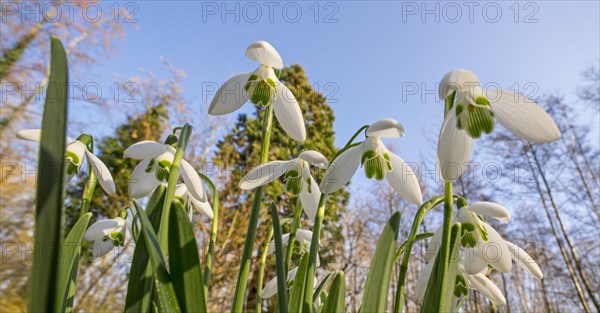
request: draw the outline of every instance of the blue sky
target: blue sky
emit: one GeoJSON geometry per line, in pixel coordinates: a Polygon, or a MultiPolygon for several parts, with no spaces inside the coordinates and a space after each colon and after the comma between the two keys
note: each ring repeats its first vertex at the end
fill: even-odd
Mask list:
{"type": "MultiPolygon", "coordinates": [[[[186,70],[187,76],[184,86],[187,97],[199,107],[207,97],[203,92],[203,83],[222,83],[236,73],[253,70],[257,65],[243,56],[247,44],[257,40],[268,40],[280,52],[286,65],[300,63],[316,88],[329,97],[336,116],[337,145],[342,145],[358,126],[391,116],[404,124],[408,136],[393,142],[405,160],[418,160],[422,153],[431,153],[434,147],[424,138],[437,133],[441,123],[442,108],[435,95],[436,84],[447,71],[458,68],[467,68],[477,73],[484,84],[492,83],[538,97],[546,92],[561,92],[571,96],[581,82],[581,71],[598,60],[600,55],[599,1],[486,2],[358,1],[336,2],[242,2],[150,1],[137,3],[135,28],[128,28],[125,39],[119,45],[119,54],[92,71],[97,77],[110,81],[116,75],[126,77],[140,75],[140,68],[155,73],[158,77],[168,75],[158,56],[167,57],[174,66],[186,70]]],[[[250,112],[249,104],[244,111],[250,112]]]]}

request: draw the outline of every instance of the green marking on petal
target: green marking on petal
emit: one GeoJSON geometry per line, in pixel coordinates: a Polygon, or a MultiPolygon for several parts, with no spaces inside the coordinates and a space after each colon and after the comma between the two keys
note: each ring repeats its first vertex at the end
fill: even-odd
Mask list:
{"type": "Polygon", "coordinates": [[[475,226],[471,223],[466,222],[468,223],[463,223],[461,229],[461,246],[466,247],[470,247],[472,248],[476,246],[477,242],[477,238],[475,234],[475,226]]]}
{"type": "Polygon", "coordinates": [[[71,161],[71,163],[75,164],[76,165],[80,165],[81,160],[80,160],[79,156],[74,153],[75,152],[69,151],[67,150],[65,153],[65,158],[71,161]]]}
{"type": "Polygon", "coordinates": [[[119,231],[116,231],[110,234],[110,240],[111,238],[115,246],[123,246],[125,239],[125,237],[123,233],[119,231]]]}
{"type": "Polygon", "coordinates": [[[484,226],[480,225],[479,224],[478,228],[482,238],[484,242],[487,242],[488,240],[488,233],[484,226]]]}
{"type": "Polygon", "coordinates": [[[373,150],[369,150],[364,153],[361,159],[361,163],[363,164],[366,176],[369,178],[374,178],[377,180],[383,180],[385,177],[385,170],[380,157],[373,150]]]}
{"type": "Polygon", "coordinates": [[[306,180],[307,188],[308,193],[311,194],[312,192],[311,183],[312,185],[311,179],[307,178],[306,180]]]}
{"type": "Polygon", "coordinates": [[[456,277],[454,291],[454,295],[458,298],[459,298],[463,296],[467,296],[469,291],[465,278],[461,275],[457,275],[456,277]]]}
{"type": "Polygon", "coordinates": [[[156,168],[156,178],[160,181],[167,181],[169,176],[170,169],[172,164],[168,161],[166,160],[162,160],[158,162],[158,166],[156,168]]]}
{"type": "Polygon", "coordinates": [[[247,83],[245,87],[246,91],[250,94],[250,98],[251,102],[258,105],[267,106],[271,103],[272,99],[276,99],[276,92],[275,83],[272,79],[268,78],[269,79],[253,82],[247,83]]]}
{"type": "Polygon", "coordinates": [[[155,160],[153,159],[151,159],[148,165],[145,170],[146,173],[150,173],[153,169],[155,164],[155,160]]]}
{"type": "Polygon", "coordinates": [[[300,193],[302,181],[302,178],[297,170],[292,169],[292,170],[287,171],[284,177],[284,179],[286,183],[286,190],[290,192],[295,195],[297,195],[300,193]]]}
{"type": "Polygon", "coordinates": [[[484,133],[488,134],[492,132],[494,128],[494,118],[492,113],[490,109],[481,107],[479,106],[469,105],[467,115],[467,125],[466,129],[468,134],[473,138],[478,138],[484,133]]]}

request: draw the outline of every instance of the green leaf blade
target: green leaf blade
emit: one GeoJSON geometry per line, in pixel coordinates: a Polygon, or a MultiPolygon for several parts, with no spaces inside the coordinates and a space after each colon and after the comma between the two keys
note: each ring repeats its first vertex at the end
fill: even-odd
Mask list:
{"type": "Polygon", "coordinates": [[[336,273],[329,291],[327,299],[323,307],[322,312],[341,313],[345,312],[345,283],[344,272],[340,271],[336,273]]]}
{"type": "Polygon", "coordinates": [[[203,284],[203,278],[197,244],[193,227],[190,222],[188,215],[180,203],[174,202],[172,209],[173,211],[170,217],[169,252],[171,278],[181,307],[184,312],[207,312],[205,292],[203,284]]]}
{"type": "Polygon", "coordinates": [[[295,313],[303,311],[301,310],[304,300],[305,284],[308,264],[309,254],[305,253],[300,260],[297,272],[294,280],[292,284],[292,289],[288,305],[289,312],[295,313]]]}
{"type": "Polygon", "coordinates": [[[34,254],[29,299],[29,312],[45,312],[54,310],[57,297],[58,285],[59,256],[63,230],[63,223],[62,219],[64,202],[63,196],[64,164],[66,137],[66,127],[68,100],[68,69],[66,53],[62,44],[57,38],[51,38],[51,50],[50,73],[43,114],[41,139],[39,154],[39,171],[36,194],[36,210],[34,236],[34,254]]]}
{"type": "Polygon", "coordinates": [[[361,308],[361,313],[374,312],[386,312],[388,292],[392,267],[395,253],[397,236],[398,236],[400,221],[400,213],[396,211],[390,218],[386,224],[379,238],[369,272],[364,290],[361,308]]]}

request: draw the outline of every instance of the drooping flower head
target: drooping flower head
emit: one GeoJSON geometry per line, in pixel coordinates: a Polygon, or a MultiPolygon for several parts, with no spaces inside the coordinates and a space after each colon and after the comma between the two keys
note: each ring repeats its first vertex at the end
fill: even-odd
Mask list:
{"type": "Polygon", "coordinates": [[[551,117],[538,105],[533,101],[522,95],[506,90],[482,89],[477,75],[470,71],[461,69],[449,72],[443,78],[439,87],[439,93],[440,99],[448,104],[448,110],[440,134],[438,144],[438,158],[441,176],[446,181],[450,181],[459,177],[467,167],[473,148],[473,139],[481,137],[483,133],[490,134],[494,129],[496,120],[515,135],[523,139],[536,143],[547,143],[560,139],[561,133],[551,117]]]}
{"type": "MultiPolygon", "coordinates": [[[[134,169],[131,176],[129,184],[129,194],[131,198],[138,199],[149,195],[162,183],[166,183],[168,179],[171,166],[174,159],[176,150],[173,146],[172,138],[170,135],[165,144],[152,141],[144,141],[134,144],[126,149],[124,153],[124,157],[136,159],[141,161],[134,169]]],[[[195,199],[202,202],[207,202],[207,197],[202,182],[198,174],[192,166],[185,160],[181,160],[180,174],[189,194],[195,199]]]]}
{"type": "MultiPolygon", "coordinates": [[[[537,279],[543,279],[542,272],[536,263],[526,252],[516,245],[504,239],[483,219],[482,215],[494,218],[507,224],[511,216],[507,209],[498,204],[490,202],[478,202],[471,205],[460,207],[451,224],[461,223],[461,230],[459,241],[460,246],[459,261],[455,278],[454,291],[455,297],[459,299],[468,295],[469,289],[474,289],[479,291],[493,302],[497,304],[504,304],[506,301],[502,293],[494,283],[485,275],[490,267],[504,273],[512,271],[512,260],[517,263],[537,279]]],[[[434,261],[441,245],[442,233],[442,227],[440,226],[429,243],[425,257],[427,264],[419,276],[417,287],[417,298],[423,297],[434,265],[434,261]]]]}
{"type": "Polygon", "coordinates": [[[404,198],[418,205],[422,204],[422,196],[418,180],[412,170],[400,157],[388,150],[382,142],[380,138],[398,138],[404,136],[404,130],[401,124],[393,119],[384,119],[374,123],[367,128],[366,133],[367,138],[360,144],[347,149],[336,158],[329,167],[326,172],[320,187],[322,192],[328,194],[332,193],[346,185],[353,176],[360,165],[362,165],[366,176],[378,180],[386,179],[393,189],[404,198]]]}
{"type": "Polygon", "coordinates": [[[246,49],[246,56],[250,59],[261,63],[252,73],[243,73],[232,77],[219,88],[209,107],[209,115],[223,115],[236,111],[249,100],[254,104],[264,106],[273,105],[274,114],[282,127],[291,138],[301,142],[306,139],[306,134],[303,116],[298,103],[291,91],[278,79],[276,72],[283,68],[283,62],[278,52],[267,41],[258,41],[253,43],[246,49]]]}
{"type": "MultiPolygon", "coordinates": [[[[66,171],[67,176],[66,183],[70,181],[75,174],[79,173],[84,162],[84,157],[87,157],[93,171],[97,178],[98,182],[102,188],[107,194],[112,195],[117,191],[111,174],[106,165],[96,156],[91,151],[93,141],[91,135],[84,134],[75,139],[67,137],[67,143],[65,155],[65,158],[67,162],[66,171]]],[[[41,129],[25,129],[17,132],[17,138],[27,140],[38,142],[41,140],[41,129]]]]}
{"type": "Polygon", "coordinates": [[[115,247],[124,245],[127,226],[126,218],[128,214],[124,210],[120,212],[118,217],[99,221],[91,225],[86,231],[82,240],[93,242],[91,249],[91,253],[94,258],[103,256],[109,252],[115,247]]]}
{"type": "Polygon", "coordinates": [[[262,164],[252,169],[244,176],[240,182],[240,187],[244,190],[249,190],[269,183],[282,176],[284,176],[287,191],[299,196],[302,204],[303,209],[309,218],[314,221],[321,193],[317,184],[310,171],[310,165],[325,169],[328,163],[326,158],[319,152],[312,150],[308,150],[300,153],[297,158],[287,161],[273,161],[262,164]]]}

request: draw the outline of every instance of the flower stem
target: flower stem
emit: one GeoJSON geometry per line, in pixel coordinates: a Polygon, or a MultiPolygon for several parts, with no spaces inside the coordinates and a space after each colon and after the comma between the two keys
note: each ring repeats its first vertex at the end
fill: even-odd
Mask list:
{"type": "MultiPolygon", "coordinates": [[[[242,256],[239,273],[234,296],[234,301],[232,307],[232,312],[242,312],[245,293],[247,285],[247,280],[251,264],[252,250],[256,235],[257,226],[261,201],[262,203],[263,186],[259,186],[255,190],[246,239],[242,256]]],[[[261,164],[267,162],[270,143],[273,115],[273,105],[269,105],[264,116],[262,138],[261,155],[260,162],[261,164]]]]}
{"type": "Polygon", "coordinates": [[[445,197],[440,195],[431,199],[424,203],[418,210],[413,220],[412,227],[404,248],[400,269],[398,283],[396,291],[394,313],[400,313],[402,309],[403,300],[406,275],[408,269],[408,265],[412,250],[413,244],[414,244],[418,229],[426,214],[433,208],[442,202],[445,197]]]}
{"type": "Polygon", "coordinates": [[[325,194],[321,194],[313,228],[313,232],[311,242],[305,285],[304,307],[312,308],[312,298],[314,287],[314,278],[316,269],[316,265],[317,255],[319,244],[320,234],[324,217],[325,206],[327,195],[325,194]]]}
{"type": "Polygon", "coordinates": [[[292,223],[292,227],[289,234],[289,238],[288,245],[286,253],[286,260],[285,264],[286,272],[289,271],[292,256],[295,244],[295,239],[297,230],[299,227],[302,210],[302,204],[299,197],[297,197],[296,204],[296,209],[294,217],[292,223]]]}
{"type": "Polygon", "coordinates": [[[84,187],[81,200],[80,211],[80,217],[87,213],[89,209],[91,200],[97,183],[97,178],[92,168],[92,164],[88,160],[88,180],[84,187]]]}
{"type": "Polygon", "coordinates": [[[211,223],[211,229],[209,245],[207,255],[205,261],[205,267],[203,275],[205,294],[208,299],[208,293],[211,274],[212,266],[212,261],[214,253],[214,249],[216,241],[218,229],[218,225],[219,203],[218,191],[215,185],[210,178],[202,173],[198,172],[199,175],[204,182],[208,185],[211,190],[213,199],[212,207],[213,213],[213,217],[211,223]]]}
{"type": "MultiPolygon", "coordinates": [[[[450,258],[450,240],[451,224],[454,206],[453,201],[452,186],[452,182],[445,182],[444,203],[444,215],[441,246],[439,253],[441,253],[441,273],[440,282],[441,286],[440,291],[442,293],[446,290],[449,279],[446,274],[448,270],[450,258]]],[[[444,307],[445,301],[440,301],[440,306],[438,312],[443,312],[448,309],[444,307]]],[[[438,297],[443,297],[443,294],[439,294],[438,297]]]]}
{"type": "MultiPolygon", "coordinates": [[[[272,226],[268,233],[267,238],[264,244],[259,264],[258,281],[257,292],[259,293],[263,290],[264,271],[266,263],[267,255],[269,246],[273,236],[274,230],[272,226]]],[[[255,310],[256,313],[261,313],[261,308],[262,300],[259,295],[256,301],[256,305],[255,310]]]]}
{"type": "Polygon", "coordinates": [[[192,127],[190,124],[185,124],[180,133],[177,147],[169,174],[168,183],[162,210],[161,221],[159,229],[159,241],[160,247],[164,255],[166,256],[168,252],[168,227],[170,215],[171,204],[173,200],[178,178],[179,178],[179,170],[188,141],[191,133],[192,127]]]}
{"type": "Polygon", "coordinates": [[[276,206],[272,201],[271,205],[271,214],[274,232],[275,249],[276,261],[277,283],[278,288],[277,296],[279,313],[287,313],[288,309],[287,304],[287,273],[285,267],[285,262],[283,252],[282,236],[281,225],[279,219],[277,210],[276,206]]]}

